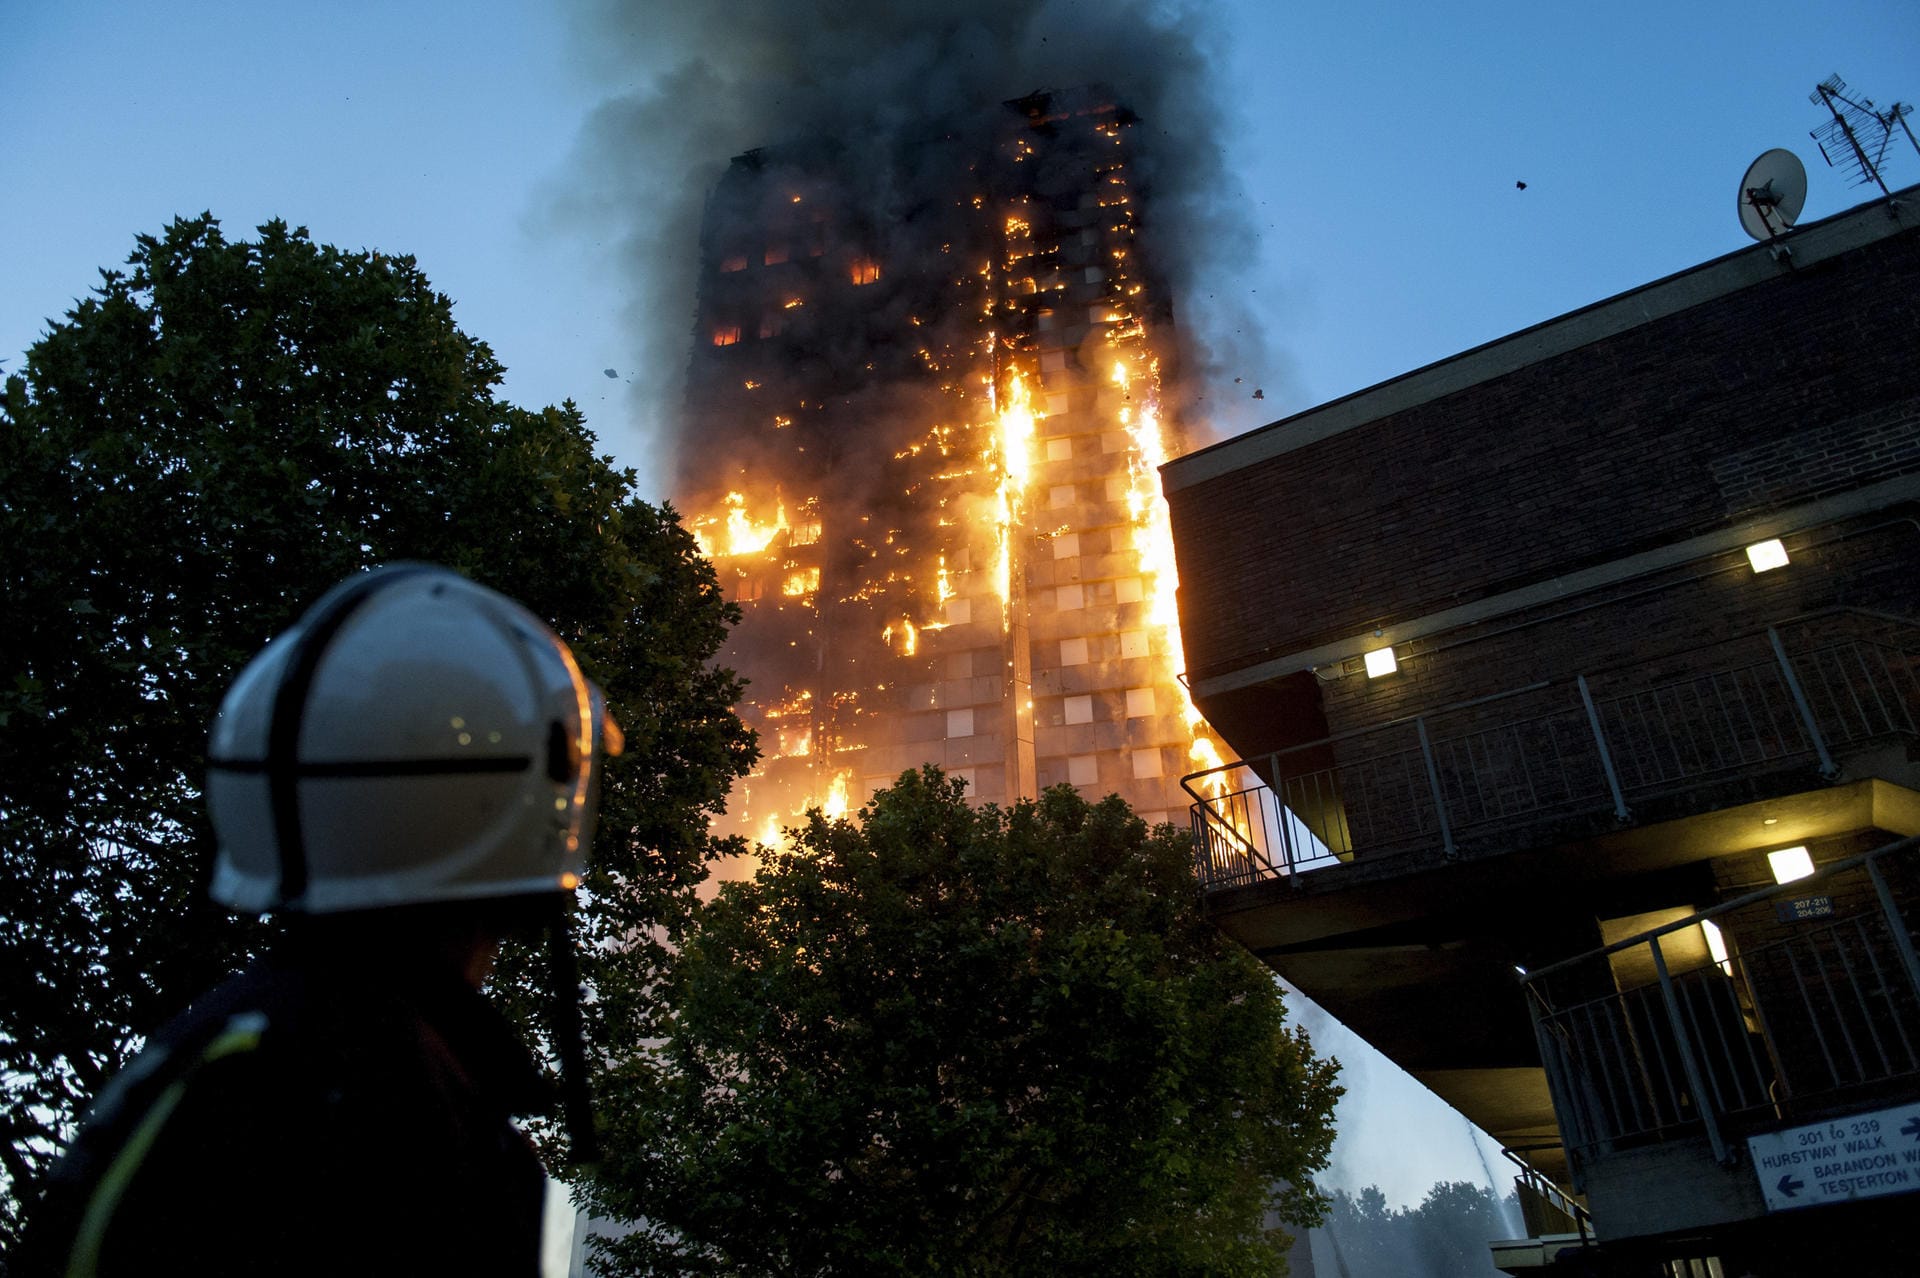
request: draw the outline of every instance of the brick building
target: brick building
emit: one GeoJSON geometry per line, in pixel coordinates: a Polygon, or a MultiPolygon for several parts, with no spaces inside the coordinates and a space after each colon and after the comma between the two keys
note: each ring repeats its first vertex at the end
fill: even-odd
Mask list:
{"type": "Polygon", "coordinates": [[[1814,1258],[1874,1273],[1920,1183],[1920,1121],[1883,1150],[1780,1152],[1821,1125],[1920,1120],[1920,972],[1911,939],[1920,809],[1920,229],[1913,191],[1792,231],[1784,254],[1756,245],[1167,464],[1162,471],[1177,546],[1188,676],[1196,700],[1238,761],[1190,781],[1202,883],[1218,925],[1538,1169],[1523,1197],[1534,1233],[1566,1235],[1504,1252],[1516,1273],[1566,1248],[1594,1272],[1688,1272],[1650,1266],[1715,1258],[1730,1273],[1800,1273],[1814,1258]]]}

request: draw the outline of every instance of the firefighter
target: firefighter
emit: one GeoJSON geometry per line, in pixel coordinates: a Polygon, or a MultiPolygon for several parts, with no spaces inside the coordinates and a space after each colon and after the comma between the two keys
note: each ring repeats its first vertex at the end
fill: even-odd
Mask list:
{"type": "Polygon", "coordinates": [[[260,963],[194,1001],[98,1096],[35,1214],[17,1274],[538,1273],[545,1170],[512,1118],[552,1110],[549,1085],[517,1034],[479,993],[503,937],[547,926],[560,1003],[555,1038],[571,1087],[577,1156],[587,1153],[576,994],[563,918],[586,865],[601,759],[620,750],[619,733],[564,643],[522,606],[445,568],[399,563],[339,584],[247,666],[227,694],[210,737],[207,796],[218,845],[211,895],[236,912],[284,916],[284,940],[260,963]]]}

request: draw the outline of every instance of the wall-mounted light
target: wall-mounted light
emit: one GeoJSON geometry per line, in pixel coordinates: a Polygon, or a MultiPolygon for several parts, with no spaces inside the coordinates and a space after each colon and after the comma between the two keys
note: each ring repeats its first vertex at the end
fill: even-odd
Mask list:
{"type": "Polygon", "coordinates": [[[1789,561],[1789,556],[1781,541],[1775,538],[1745,546],[1745,551],[1753,571],[1757,574],[1787,565],[1789,561]]]}
{"type": "Polygon", "coordinates": [[[1809,877],[1815,872],[1808,848],[1804,846],[1793,846],[1768,853],[1769,866],[1776,884],[1783,884],[1809,877]]]}
{"type": "Polygon", "coordinates": [[[1394,673],[1397,669],[1397,661],[1393,648],[1388,646],[1382,648],[1366,652],[1364,658],[1366,674],[1371,679],[1394,673]]]}
{"type": "Polygon", "coordinates": [[[1732,976],[1729,952],[1722,932],[1718,925],[1710,919],[1701,919],[1700,924],[1709,954],[1714,963],[1727,975],[1732,976]]]}

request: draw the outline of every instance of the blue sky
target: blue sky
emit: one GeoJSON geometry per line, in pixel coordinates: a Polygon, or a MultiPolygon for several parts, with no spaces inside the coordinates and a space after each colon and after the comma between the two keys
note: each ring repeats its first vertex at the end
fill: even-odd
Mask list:
{"type": "MultiPolygon", "coordinates": [[[[1218,401],[1217,429],[1230,434],[1350,392],[1749,243],[1735,221],[1735,187],[1749,160],[1776,145],[1798,152],[1810,172],[1806,219],[1833,214],[1865,197],[1824,165],[1806,133],[1824,118],[1806,95],[1831,72],[1882,103],[1920,99],[1920,5],[1910,0],[1615,3],[1235,3],[1196,6],[1213,37],[1231,157],[1257,238],[1222,254],[1222,266],[1178,301],[1182,317],[1240,314],[1253,326],[1240,397],[1218,401]]],[[[581,128],[597,103],[646,79],[570,26],[569,7],[527,0],[301,5],[13,0],[0,38],[0,366],[18,368],[22,351],[145,231],[208,208],[237,236],[278,215],[331,243],[414,254],[469,332],[488,340],[509,369],[505,395],[528,406],[575,398],[613,456],[640,469],[643,496],[666,495],[643,439],[647,407],[601,373],[637,360],[620,313],[634,292],[609,231],[580,213],[579,193],[597,186],[581,128]]],[[[1458,1119],[1326,1027],[1321,1032],[1365,1083],[1343,1108],[1339,1182],[1379,1182],[1394,1202],[1415,1201],[1439,1175],[1484,1179],[1458,1119]]],[[[1903,148],[1889,170],[1895,186],[1920,182],[1920,157],[1903,148]]]]}
{"type": "MultiPolygon", "coordinates": [[[[1737,178],[1760,151],[1785,145],[1809,164],[1808,219],[1858,202],[1806,137],[1822,117],[1805,95],[1834,70],[1882,103],[1920,98],[1920,6],[1907,1],[1788,3],[1244,3],[1200,5],[1216,33],[1232,157],[1258,235],[1180,304],[1184,317],[1231,311],[1251,317],[1263,354],[1235,373],[1266,396],[1220,403],[1216,427],[1229,434],[1343,394],[1746,244],[1732,208],[1737,178]]],[[[509,367],[508,397],[528,405],[576,398],[615,457],[650,470],[636,425],[646,410],[600,372],[636,362],[619,313],[630,292],[609,234],[571,210],[596,177],[577,138],[592,107],[643,77],[579,37],[562,6],[526,0],[265,6],[206,0],[161,6],[99,0],[15,0],[0,56],[0,363],[15,368],[25,347],[144,232],[174,216],[211,208],[235,235],[276,214],[340,245],[411,253],[509,367]]],[[[1920,159],[1906,151],[1891,168],[1898,185],[1920,181],[1920,159]]]]}

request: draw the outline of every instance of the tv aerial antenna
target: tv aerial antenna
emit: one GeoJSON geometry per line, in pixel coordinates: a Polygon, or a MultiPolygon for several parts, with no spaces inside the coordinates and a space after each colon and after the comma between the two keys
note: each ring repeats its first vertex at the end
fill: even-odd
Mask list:
{"type": "Polygon", "coordinates": [[[1818,85],[1808,100],[1827,109],[1833,118],[1809,132],[1829,166],[1849,171],[1851,186],[1874,184],[1887,196],[1891,195],[1882,174],[1896,126],[1920,155],[1920,145],[1907,121],[1913,110],[1913,105],[1896,102],[1884,110],[1876,106],[1870,98],[1848,96],[1846,83],[1836,73],[1818,85]]]}
{"type": "MultiPolygon", "coordinates": [[[[1803,208],[1808,189],[1805,168],[1792,152],[1778,147],[1762,153],[1749,167],[1740,182],[1738,198],[1738,214],[1741,225],[1751,237],[1764,243],[1776,241],[1795,224],[1803,208]]],[[[1786,250],[1783,245],[1776,245],[1776,259],[1786,250]]]]}

